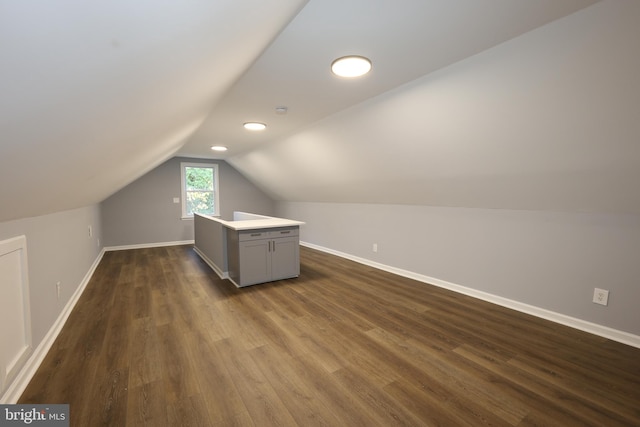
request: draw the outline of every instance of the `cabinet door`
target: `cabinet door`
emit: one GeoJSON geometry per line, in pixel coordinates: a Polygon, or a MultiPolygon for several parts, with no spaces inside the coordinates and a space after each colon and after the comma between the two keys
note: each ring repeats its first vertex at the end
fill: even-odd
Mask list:
{"type": "Polygon", "coordinates": [[[244,241],[239,243],[239,255],[240,281],[238,285],[243,286],[270,281],[272,272],[271,267],[271,259],[269,250],[271,245],[270,240],[260,240],[244,241]]]}
{"type": "Polygon", "coordinates": [[[286,238],[278,238],[272,240],[271,256],[272,280],[277,280],[299,276],[299,241],[297,237],[288,237],[286,238]]]}

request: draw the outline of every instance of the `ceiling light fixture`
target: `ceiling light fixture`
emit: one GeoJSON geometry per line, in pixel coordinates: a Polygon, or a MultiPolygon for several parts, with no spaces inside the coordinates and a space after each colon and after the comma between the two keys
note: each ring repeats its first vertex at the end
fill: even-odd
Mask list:
{"type": "Polygon", "coordinates": [[[367,58],[360,56],[352,55],[350,56],[345,56],[337,59],[332,62],[331,69],[333,73],[341,77],[359,77],[369,72],[372,67],[371,61],[367,58]]]}
{"type": "Polygon", "coordinates": [[[227,147],[223,146],[212,146],[211,149],[215,151],[222,152],[227,151],[227,147]]]}
{"type": "Polygon", "coordinates": [[[265,129],[266,127],[267,126],[263,123],[255,122],[248,122],[243,125],[245,129],[255,131],[260,131],[265,129]]]}

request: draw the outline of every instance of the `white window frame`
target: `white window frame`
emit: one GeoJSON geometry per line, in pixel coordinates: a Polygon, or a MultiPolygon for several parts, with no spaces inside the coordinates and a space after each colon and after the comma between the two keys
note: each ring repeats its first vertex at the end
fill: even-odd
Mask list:
{"type": "Polygon", "coordinates": [[[212,216],[220,216],[219,191],[219,180],[218,163],[202,163],[180,162],[181,174],[181,191],[182,213],[182,219],[193,219],[193,214],[189,214],[186,212],[187,208],[187,195],[185,173],[187,167],[206,168],[213,170],[214,187],[213,191],[214,195],[213,199],[214,201],[214,212],[212,216]]]}

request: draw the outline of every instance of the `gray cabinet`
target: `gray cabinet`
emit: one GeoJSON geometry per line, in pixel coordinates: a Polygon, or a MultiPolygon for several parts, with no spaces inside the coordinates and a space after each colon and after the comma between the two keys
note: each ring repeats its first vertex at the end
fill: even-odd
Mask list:
{"type": "Polygon", "coordinates": [[[227,239],[229,262],[229,277],[238,286],[244,286],[295,277],[299,276],[299,238],[298,227],[287,227],[283,228],[235,231],[229,230],[227,239]]]}

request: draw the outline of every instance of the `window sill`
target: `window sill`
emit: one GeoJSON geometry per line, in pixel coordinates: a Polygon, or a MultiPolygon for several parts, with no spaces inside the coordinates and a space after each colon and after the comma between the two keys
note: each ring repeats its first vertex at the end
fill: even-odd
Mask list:
{"type": "MultiPolygon", "coordinates": [[[[181,216],[181,220],[192,220],[195,218],[192,216],[181,216]]],[[[220,218],[220,215],[216,214],[217,215],[206,215],[215,218],[220,218]]],[[[205,215],[207,214],[202,214],[205,215]]]]}

